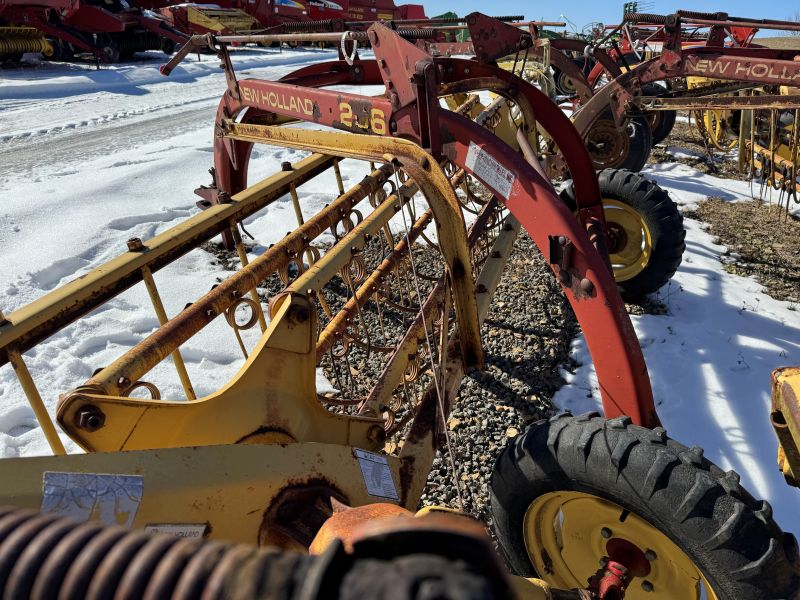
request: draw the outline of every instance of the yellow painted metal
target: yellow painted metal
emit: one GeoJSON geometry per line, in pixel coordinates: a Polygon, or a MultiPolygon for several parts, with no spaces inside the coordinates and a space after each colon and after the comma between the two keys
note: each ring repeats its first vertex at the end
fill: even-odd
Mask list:
{"type": "MultiPolygon", "coordinates": [[[[255,287],[249,291],[251,300],[254,301],[252,305],[256,315],[261,331],[265,332],[267,328],[267,323],[261,305],[261,300],[255,287]]],[[[238,230],[238,226],[232,219],[231,226],[231,231],[234,232],[235,246],[242,267],[245,268],[249,263],[246,250],[238,230]]],[[[239,337],[238,328],[236,331],[237,338],[239,337]]],[[[290,188],[294,189],[293,184],[290,188]]]]}
{"type": "Polygon", "coordinates": [[[602,200],[606,221],[610,229],[617,227],[624,231],[624,243],[609,254],[616,282],[621,282],[629,280],[643,271],[649,263],[653,248],[650,229],[641,215],[632,207],[621,201],[606,198],[602,200]]]}
{"type": "MultiPolygon", "coordinates": [[[[50,447],[54,454],[61,455],[67,453],[60,439],[50,416],[20,352],[16,349],[8,348],[7,351],[9,360],[14,370],[22,388],[41,427],[50,447]]],[[[9,479],[4,481],[13,481],[9,479]]]]}
{"type": "Polygon", "coordinates": [[[455,303],[463,359],[467,367],[482,365],[482,353],[470,255],[466,242],[466,230],[459,202],[447,177],[432,156],[411,141],[405,139],[290,128],[275,126],[244,124],[224,121],[225,134],[228,138],[258,143],[264,143],[304,150],[313,150],[336,156],[395,163],[407,171],[429,203],[437,221],[440,246],[453,281],[455,303]]]}
{"type": "Polygon", "coordinates": [[[654,551],[656,559],[650,561],[650,571],[644,578],[652,584],[652,590],[647,592],[642,589],[640,579],[634,578],[626,590],[625,597],[631,600],[682,600],[701,599],[716,600],[717,596],[706,578],[685,552],[663,533],[635,513],[626,511],[614,502],[584,492],[558,491],[545,494],[536,499],[527,510],[523,523],[526,548],[536,571],[554,588],[567,589],[584,587],[588,578],[596,572],[601,558],[608,556],[606,545],[610,541],[601,534],[603,527],[611,530],[611,539],[623,539],[633,544],[643,552],[654,551]],[[624,512],[628,513],[624,521],[619,518],[624,512]]]}
{"type": "Polygon", "coordinates": [[[222,8],[205,5],[186,5],[187,15],[190,24],[194,24],[217,33],[238,33],[257,29],[260,25],[258,20],[243,10],[231,8],[222,8]]]}
{"type": "Polygon", "coordinates": [[[778,464],[779,468],[790,485],[800,487],[800,367],[785,367],[772,372],[772,407],[771,420],[778,439],[778,464]]]}
{"type": "Polygon", "coordinates": [[[104,395],[87,386],[78,389],[61,399],[57,418],[66,432],[87,451],[110,451],[240,443],[266,432],[279,432],[298,442],[311,441],[376,449],[382,445],[383,422],[379,419],[335,414],[328,411],[319,403],[316,393],[316,309],[304,294],[291,293],[279,304],[267,329],[240,371],[227,384],[208,396],[192,401],[147,400],[104,395]],[[106,416],[104,426],[94,431],[88,431],[77,426],[80,411],[88,405],[96,407],[106,416]]]}
{"type": "Polygon", "coordinates": [[[534,578],[524,578],[519,576],[509,575],[509,582],[517,600],[553,600],[554,597],[549,585],[545,581],[534,578]]]}
{"type": "MultiPolygon", "coordinates": [[[[0,482],[14,482],[13,486],[0,486],[0,504],[39,509],[42,503],[42,472],[58,472],[139,475],[143,478],[143,494],[132,524],[135,529],[154,523],[208,524],[208,538],[256,544],[274,544],[277,540],[267,531],[260,531],[265,512],[283,489],[308,483],[324,483],[339,491],[352,507],[385,500],[368,494],[360,467],[351,447],[335,444],[307,443],[284,445],[245,444],[84,454],[59,457],[37,457],[0,460],[0,482]]],[[[389,456],[387,461],[396,489],[400,490],[401,459],[389,456]]],[[[409,499],[409,508],[414,509],[418,498],[409,499]]],[[[128,515],[115,515],[119,521],[128,515]]]]}
{"type": "MultiPolygon", "coordinates": [[[[151,271],[148,266],[143,266],[141,271],[143,279],[158,319],[160,324],[164,326],[168,319],[151,271]]],[[[186,367],[179,349],[176,349],[171,355],[187,399],[192,400],[196,398],[186,367]]]]}
{"type": "Polygon", "coordinates": [[[298,161],[291,171],[277,173],[233,196],[230,203],[217,204],[145,242],[143,250],[139,252],[127,252],[6,316],[6,320],[0,323],[0,367],[8,361],[7,349],[14,347],[23,352],[73,321],[141,280],[141,268],[147,266],[154,271],[189,251],[198,244],[225,229],[232,219],[239,221],[256,212],[287,193],[289,184],[307,181],[333,165],[333,158],[317,153],[298,161]]]}
{"type": "Polygon", "coordinates": [[[7,55],[20,55],[24,53],[32,53],[39,52],[46,57],[52,56],[54,52],[53,46],[46,39],[43,33],[39,30],[33,27],[23,26],[4,26],[0,28],[0,56],[7,55]]]}

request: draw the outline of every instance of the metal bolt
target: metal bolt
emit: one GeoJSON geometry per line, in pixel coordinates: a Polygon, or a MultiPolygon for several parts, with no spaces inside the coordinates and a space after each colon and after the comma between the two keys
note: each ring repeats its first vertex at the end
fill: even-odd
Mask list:
{"type": "Polygon", "coordinates": [[[105,423],[105,414],[96,406],[90,404],[82,407],[75,413],[75,425],[81,429],[92,432],[97,430],[103,427],[105,423]]]}
{"type": "Polygon", "coordinates": [[[290,161],[283,161],[281,164],[281,170],[284,171],[292,171],[293,169],[292,165],[290,161]]]}
{"type": "Polygon", "coordinates": [[[641,584],[643,591],[648,592],[652,592],[654,588],[653,584],[647,580],[643,580],[641,584]]]}
{"type": "Polygon", "coordinates": [[[612,537],[612,532],[609,528],[605,527],[604,526],[601,530],[601,535],[604,539],[608,539],[612,537]]]}
{"type": "Polygon", "coordinates": [[[569,285],[571,280],[571,276],[569,272],[565,270],[560,270],[558,275],[560,280],[563,285],[567,286],[569,285]]]}
{"type": "Polygon", "coordinates": [[[580,287],[582,291],[588,294],[592,293],[594,289],[594,285],[591,280],[587,278],[583,278],[580,282],[580,287]]]}
{"type": "Polygon", "coordinates": [[[497,259],[497,258],[501,258],[502,256],[501,252],[497,250],[493,250],[491,254],[491,257],[497,259]]]}
{"type": "Polygon", "coordinates": [[[137,237],[134,237],[127,240],[127,246],[129,251],[134,252],[138,252],[144,250],[144,246],[141,239],[137,237]]]}
{"type": "Polygon", "coordinates": [[[384,443],[386,438],[386,433],[383,427],[379,425],[372,425],[367,432],[367,436],[370,441],[376,444],[384,443]]]}
{"type": "Polygon", "coordinates": [[[308,321],[310,317],[310,310],[306,307],[294,304],[289,308],[287,315],[288,318],[291,323],[304,323],[308,321]]]}
{"type": "Polygon", "coordinates": [[[481,283],[476,286],[476,293],[486,293],[487,291],[487,287],[483,284],[481,283]]]}
{"type": "Polygon", "coordinates": [[[645,558],[649,561],[653,561],[657,559],[657,555],[653,550],[649,549],[645,551],[645,558]]]}
{"type": "Polygon", "coordinates": [[[131,382],[129,378],[125,377],[120,377],[117,382],[118,386],[122,388],[125,388],[130,385],[131,382]]]}

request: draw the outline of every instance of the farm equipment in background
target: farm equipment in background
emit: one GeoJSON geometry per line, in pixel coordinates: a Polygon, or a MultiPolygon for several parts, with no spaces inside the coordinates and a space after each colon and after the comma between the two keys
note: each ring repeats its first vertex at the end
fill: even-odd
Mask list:
{"type": "MultiPolygon", "coordinates": [[[[492,512],[500,546],[517,575],[539,574],[547,583],[525,583],[533,598],[639,598],[653,591],[664,598],[786,598],[800,583],[796,541],[774,523],[768,503],[754,499],[740,487],[738,474],[712,466],[700,449],[672,442],[660,426],[641,349],[608,266],[608,231],[596,174],[580,137],[566,116],[538,89],[493,62],[531,47],[529,34],[508,47],[504,24],[476,13],[467,20],[473,42],[480,39],[476,60],[432,56],[412,42],[421,31],[374,24],[366,31],[306,34],[307,42],[343,41],[341,59],[301,68],[277,81],[236,78],[228,52],[228,43],[284,41],[282,35],[193,37],[163,70],[166,75],[190,52],[203,45],[218,53],[228,81],[215,121],[213,183],[198,190],[208,209],[149,240],[130,239],[126,253],[0,320],[0,364],[11,363],[57,456],[0,460],[0,502],[141,529],[305,551],[325,546],[326,531],[358,555],[360,538],[349,535],[364,518],[390,511],[416,509],[435,453],[450,446],[447,422],[465,373],[484,364],[480,331],[519,231],[524,227],[545,258],[581,325],[594,361],[606,417],[561,415],[534,424],[500,455],[491,484],[492,512]],[[140,281],[145,283],[161,327],[60,399],[56,413],[61,429],[87,453],[67,456],[26,366],[23,352],[140,281]],[[152,273],[221,232],[231,242],[242,266],[169,319],[152,273]],[[470,117],[471,100],[451,111],[441,107],[442,97],[485,90],[497,93],[519,109],[522,138],[535,122],[553,139],[573,180],[574,214],[556,193],[537,156],[498,138],[491,106],[470,117]],[[219,324],[223,315],[246,362],[219,390],[197,397],[180,346],[219,324]],[[250,261],[238,230],[240,221],[289,195],[298,227],[250,261]],[[305,151],[301,158],[260,182],[247,181],[254,143],[305,151]],[[336,198],[312,212],[297,189],[317,177],[328,177],[336,198]],[[339,161],[358,160],[369,166],[365,178],[346,190],[339,161]],[[323,89],[330,86],[383,86],[379,96],[323,89]],[[363,61],[353,49],[355,42],[370,43],[376,59],[363,61]],[[180,385],[164,378],[170,356],[180,385]],[[326,389],[316,383],[319,369],[333,385],[326,389]],[[313,121],[326,130],[286,126],[313,121]]],[[[264,585],[271,554],[217,544],[154,542],[144,534],[99,533],[94,525],[82,525],[55,544],[71,525],[20,513],[1,516],[3,570],[15,576],[0,583],[70,597],[147,589],[152,597],[170,597],[176,588],[189,597],[215,597],[245,560],[257,555],[264,585]]],[[[418,538],[432,552],[458,560],[467,544],[418,538]]],[[[383,548],[371,550],[388,560],[416,544],[411,532],[383,548]]],[[[301,577],[311,598],[318,582],[345,581],[336,561],[324,577],[301,577]]],[[[475,552],[482,575],[497,582],[495,563],[475,552]]],[[[324,557],[342,557],[335,541],[324,557]]],[[[241,597],[255,597],[253,587],[245,587],[241,597]]]]}
{"type": "Polygon", "coordinates": [[[42,32],[32,27],[24,27],[4,26],[0,25],[0,63],[16,63],[20,61],[24,53],[40,53],[47,58],[51,57],[54,51],[53,46],[47,40],[42,32]]]}
{"type": "Polygon", "coordinates": [[[210,33],[221,34],[234,34],[259,29],[260,25],[257,19],[241,9],[231,8],[223,8],[207,5],[183,3],[159,8],[158,13],[165,17],[173,28],[190,35],[210,33]]]}
{"type": "Polygon", "coordinates": [[[7,23],[36,29],[45,37],[48,46],[42,48],[44,57],[53,60],[65,60],[81,53],[87,53],[100,62],[112,63],[130,57],[136,52],[151,50],[161,50],[169,56],[178,44],[185,42],[187,37],[169,25],[165,19],[130,6],[125,0],[118,0],[101,5],[83,0],[0,0],[0,18],[7,23]]]}

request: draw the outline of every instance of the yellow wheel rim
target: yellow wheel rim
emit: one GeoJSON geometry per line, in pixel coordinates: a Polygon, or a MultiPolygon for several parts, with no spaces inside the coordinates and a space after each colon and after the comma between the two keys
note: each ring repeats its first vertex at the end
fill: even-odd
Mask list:
{"type": "Polygon", "coordinates": [[[651,258],[653,247],[652,237],[649,227],[641,215],[632,207],[621,201],[609,199],[602,200],[609,238],[609,254],[616,282],[621,282],[631,279],[643,271],[647,266],[651,258]]]}
{"type": "Polygon", "coordinates": [[[601,559],[612,554],[614,546],[626,543],[633,544],[641,553],[649,572],[631,578],[625,594],[626,600],[718,600],[707,579],[688,556],[671,540],[645,520],[614,503],[587,493],[560,491],[546,494],[536,499],[529,507],[524,518],[524,538],[529,557],[540,577],[554,587],[562,589],[585,588],[588,580],[599,568],[601,559]]]}
{"type": "Polygon", "coordinates": [[[703,111],[703,120],[709,141],[718,149],[726,152],[732,150],[738,143],[738,137],[731,136],[725,120],[729,115],[730,111],[716,110],[703,111]]]}

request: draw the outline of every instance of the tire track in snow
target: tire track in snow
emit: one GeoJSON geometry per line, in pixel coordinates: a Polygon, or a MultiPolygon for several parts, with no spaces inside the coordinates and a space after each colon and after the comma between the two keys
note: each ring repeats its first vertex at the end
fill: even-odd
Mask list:
{"type": "MultiPolygon", "coordinates": [[[[58,165],[62,171],[70,171],[68,167],[95,157],[113,154],[118,151],[127,150],[137,145],[171,138],[176,134],[208,127],[210,144],[212,140],[212,130],[217,101],[216,97],[206,101],[205,105],[185,111],[166,113],[150,119],[131,122],[113,122],[94,128],[75,129],[55,137],[41,137],[15,141],[13,147],[0,147],[0,162],[3,166],[3,178],[18,177],[38,177],[42,165],[58,165]]],[[[58,176],[52,173],[41,177],[58,176]]]]}

